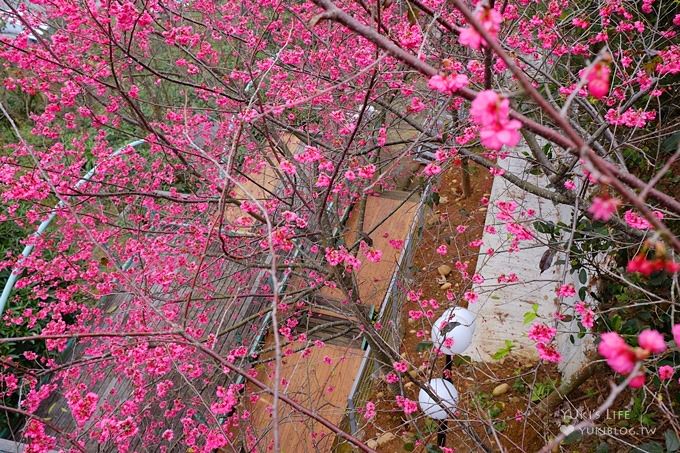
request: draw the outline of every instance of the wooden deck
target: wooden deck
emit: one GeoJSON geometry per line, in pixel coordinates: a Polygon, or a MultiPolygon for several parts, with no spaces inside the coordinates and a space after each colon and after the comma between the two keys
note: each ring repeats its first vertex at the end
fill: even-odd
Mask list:
{"type": "MultiPolygon", "coordinates": [[[[306,357],[301,351],[283,359],[281,371],[281,392],[308,408],[312,409],[338,425],[347,412],[347,399],[363,356],[358,329],[354,334],[354,339],[340,345],[328,344],[321,348],[312,345],[306,357]]],[[[416,194],[409,196],[401,192],[390,192],[375,196],[368,196],[364,221],[364,233],[368,233],[375,247],[383,252],[382,259],[378,264],[362,259],[363,263],[356,275],[362,303],[376,311],[380,309],[397,265],[401,251],[389,245],[390,240],[405,240],[417,211],[419,198],[416,194]]],[[[318,452],[330,452],[336,437],[327,429],[307,417],[303,417],[281,402],[279,416],[280,451],[297,453],[318,452]]],[[[270,451],[273,441],[271,409],[271,398],[265,394],[250,408],[253,413],[253,433],[260,439],[254,451],[270,451]]],[[[310,317],[326,317],[326,322],[353,318],[346,309],[342,312],[343,299],[340,291],[324,287],[318,294],[320,298],[340,304],[338,309],[315,306],[310,307],[310,317]]],[[[355,211],[350,218],[345,236],[346,243],[352,244],[357,235],[358,218],[355,211]]],[[[262,379],[272,387],[274,376],[272,361],[258,368],[262,379]]],[[[260,394],[258,389],[248,385],[246,395],[260,394]]],[[[267,344],[271,346],[273,339],[267,338],[267,344]]]]}
{"type": "MultiPolygon", "coordinates": [[[[389,240],[404,240],[409,231],[418,207],[419,195],[415,194],[409,195],[403,192],[387,192],[377,196],[369,196],[367,199],[363,233],[368,233],[373,243],[373,247],[381,250],[383,254],[380,263],[368,262],[364,257],[362,266],[356,274],[362,303],[373,307],[379,310],[390,282],[401,251],[390,245],[389,240]]],[[[353,213],[348,224],[348,230],[345,236],[345,243],[352,244],[356,239],[357,235],[356,231],[358,220],[357,213],[353,213]]],[[[342,298],[340,291],[324,287],[320,292],[321,296],[336,300],[342,298]]]]}
{"type": "MultiPolygon", "coordinates": [[[[292,398],[305,407],[313,410],[336,424],[340,423],[346,412],[347,396],[353,381],[353,371],[358,368],[362,358],[362,352],[359,348],[359,340],[353,344],[345,347],[328,344],[322,348],[312,347],[310,355],[303,359],[301,351],[282,360],[281,372],[282,380],[281,392],[292,398]]],[[[279,417],[280,451],[298,453],[315,451],[322,452],[330,452],[336,437],[328,430],[317,422],[300,414],[284,403],[279,403],[279,417]]],[[[269,451],[273,443],[273,428],[271,412],[272,398],[265,393],[251,409],[253,413],[253,432],[260,440],[254,451],[269,451]]],[[[274,375],[272,361],[266,370],[268,382],[272,383],[274,375]]]]}

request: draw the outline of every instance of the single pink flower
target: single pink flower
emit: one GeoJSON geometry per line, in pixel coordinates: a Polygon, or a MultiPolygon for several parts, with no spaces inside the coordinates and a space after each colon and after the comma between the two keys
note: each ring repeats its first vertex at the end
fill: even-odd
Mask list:
{"type": "Polygon", "coordinates": [[[666,345],[662,334],[655,330],[647,329],[639,333],[638,340],[638,344],[644,349],[652,353],[661,353],[666,349],[666,345]]]}
{"type": "Polygon", "coordinates": [[[613,198],[609,198],[595,197],[588,211],[593,215],[593,219],[602,221],[606,222],[614,215],[620,202],[618,199],[613,198]]]}
{"type": "Polygon", "coordinates": [[[499,121],[480,128],[480,142],[487,148],[495,150],[500,150],[503,145],[511,147],[515,146],[520,142],[521,138],[519,131],[521,128],[521,123],[516,120],[510,120],[506,121],[499,121]]]}
{"type": "Polygon", "coordinates": [[[428,86],[432,89],[448,95],[452,94],[464,87],[469,83],[468,77],[463,74],[452,74],[444,76],[438,74],[431,77],[428,82],[428,86]]]}
{"type": "Polygon", "coordinates": [[[292,175],[296,174],[296,167],[290,162],[288,160],[282,159],[279,164],[282,171],[287,174],[292,175]]]}
{"type": "Polygon", "coordinates": [[[367,401],[364,411],[364,418],[368,420],[374,418],[376,414],[375,405],[374,403],[369,401],[368,403],[367,401]]]}
{"type": "Polygon", "coordinates": [[[390,384],[398,382],[399,380],[398,376],[395,373],[391,372],[386,375],[385,376],[385,381],[390,384]]]}
{"type": "Polygon", "coordinates": [[[536,345],[536,347],[540,358],[545,361],[553,363],[559,363],[562,359],[561,354],[556,350],[554,346],[541,343],[536,345]]]}
{"type": "Polygon", "coordinates": [[[478,51],[482,45],[483,40],[481,35],[477,31],[471,27],[466,27],[461,30],[459,36],[459,43],[462,45],[467,46],[478,51]]]}
{"type": "Polygon", "coordinates": [[[673,338],[677,346],[680,347],[680,324],[675,324],[672,328],[672,332],[673,338]]]}
{"type": "Polygon", "coordinates": [[[634,351],[623,339],[617,332],[608,332],[601,335],[601,341],[598,347],[599,354],[605,358],[609,366],[616,372],[622,374],[629,374],[634,368],[637,359],[634,351]]]}
{"type": "Polygon", "coordinates": [[[441,173],[442,169],[441,166],[438,165],[434,163],[428,163],[425,167],[423,171],[427,176],[431,177],[441,173]]]}
{"type": "Polygon", "coordinates": [[[664,365],[659,368],[658,371],[659,378],[662,380],[667,380],[671,379],[674,373],[674,369],[673,367],[668,365],[664,365]]]}
{"type": "Polygon", "coordinates": [[[472,291],[468,291],[464,293],[464,299],[469,303],[474,303],[478,301],[479,295],[472,291]]]}
{"type": "Polygon", "coordinates": [[[576,295],[576,292],[573,284],[564,284],[559,287],[556,292],[557,296],[562,297],[572,297],[576,295]]]}
{"type": "Polygon", "coordinates": [[[493,90],[485,90],[478,93],[471,105],[470,112],[470,116],[475,123],[484,126],[489,125],[495,122],[498,117],[507,117],[509,113],[509,100],[505,99],[501,99],[499,95],[493,90]]]}
{"type": "Polygon", "coordinates": [[[609,92],[610,76],[611,71],[608,65],[601,62],[594,65],[587,74],[588,86],[588,90],[590,95],[598,99],[603,97],[609,92]]]}
{"type": "Polygon", "coordinates": [[[397,372],[401,373],[405,373],[408,369],[408,363],[404,361],[401,361],[393,363],[393,367],[397,372]]]}
{"type": "Polygon", "coordinates": [[[634,377],[629,383],[629,387],[634,388],[639,388],[643,386],[645,382],[645,375],[644,373],[640,373],[634,377]]]}
{"type": "Polygon", "coordinates": [[[381,261],[382,257],[382,251],[378,249],[370,248],[369,249],[365,251],[365,255],[368,261],[375,263],[379,263],[381,261]]]}
{"type": "MultiPolygon", "coordinates": [[[[500,25],[503,19],[502,15],[494,9],[487,8],[483,8],[477,12],[477,19],[490,35],[492,38],[496,38],[500,29],[500,25]]],[[[486,45],[481,35],[472,27],[466,27],[461,30],[459,36],[459,43],[470,47],[477,50],[486,45]]]]}
{"type": "Polygon", "coordinates": [[[528,337],[532,340],[537,343],[541,343],[546,344],[550,342],[555,337],[556,333],[556,329],[541,323],[536,323],[531,326],[528,332],[528,337]]]}

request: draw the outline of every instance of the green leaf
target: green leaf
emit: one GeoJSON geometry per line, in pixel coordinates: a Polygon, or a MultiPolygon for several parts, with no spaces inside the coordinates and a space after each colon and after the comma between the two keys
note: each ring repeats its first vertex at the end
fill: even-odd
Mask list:
{"type": "Polygon", "coordinates": [[[439,193],[435,192],[432,192],[428,198],[425,203],[432,208],[436,205],[438,205],[440,201],[440,197],[439,193]]]}
{"type": "Polygon", "coordinates": [[[508,425],[506,424],[508,423],[502,420],[501,420],[494,423],[493,424],[493,428],[498,432],[502,432],[506,430],[508,425]]]}
{"type": "Polygon", "coordinates": [[[498,404],[495,404],[488,409],[488,413],[490,418],[495,418],[499,416],[502,412],[503,411],[502,407],[498,404]]]}
{"type": "Polygon", "coordinates": [[[536,221],[533,225],[536,230],[540,233],[549,234],[553,233],[554,231],[555,226],[553,222],[536,221]]]}
{"type": "Polygon", "coordinates": [[[579,298],[581,301],[585,301],[586,295],[586,287],[581,287],[578,292],[579,298]]]}
{"type": "Polygon", "coordinates": [[[667,453],[674,453],[680,449],[680,440],[677,435],[674,431],[669,429],[664,433],[666,449],[667,453]]]}
{"type": "Polygon", "coordinates": [[[439,424],[435,420],[430,418],[426,418],[425,421],[425,430],[429,433],[433,433],[437,432],[439,428],[439,424]]]}
{"type": "Polygon", "coordinates": [[[416,345],[416,352],[422,352],[430,350],[433,346],[433,342],[429,341],[422,341],[416,345]]]}
{"type": "Polygon", "coordinates": [[[680,144],[680,132],[675,132],[675,133],[666,138],[663,142],[661,146],[661,150],[665,153],[672,154],[677,149],[680,144]]]}
{"type": "Polygon", "coordinates": [[[514,390],[521,393],[525,391],[525,385],[521,379],[519,377],[515,379],[512,386],[513,390],[514,390]]]}
{"type": "Polygon", "coordinates": [[[655,422],[653,416],[649,414],[642,414],[639,419],[641,424],[645,426],[651,426],[655,424],[655,422]]]}
{"type": "Polygon", "coordinates": [[[664,453],[664,449],[659,443],[655,442],[649,442],[644,444],[637,447],[634,447],[636,451],[638,451],[648,453],[664,453]]]}
{"type": "Polygon", "coordinates": [[[579,279],[580,283],[585,285],[587,281],[587,273],[585,269],[581,268],[580,272],[579,273],[579,279]]]}
{"type": "Polygon", "coordinates": [[[551,158],[552,156],[552,146],[550,143],[546,143],[543,147],[542,152],[547,156],[545,157],[551,158]]]}
{"type": "Polygon", "coordinates": [[[453,357],[453,364],[456,366],[466,365],[472,363],[472,360],[470,356],[467,356],[458,354],[453,357]]]}
{"type": "Polygon", "coordinates": [[[578,430],[576,430],[565,437],[564,441],[563,439],[563,444],[567,445],[576,443],[580,441],[583,437],[583,435],[582,431],[578,430]]]}
{"type": "Polygon", "coordinates": [[[525,325],[528,324],[537,318],[537,314],[533,312],[525,312],[524,315],[523,321],[525,325]]]}
{"type": "Polygon", "coordinates": [[[608,453],[609,451],[609,445],[603,442],[596,447],[595,453],[608,453]]]}
{"type": "Polygon", "coordinates": [[[511,352],[514,347],[514,345],[513,341],[509,340],[505,340],[505,346],[501,348],[495,353],[491,356],[495,360],[500,360],[505,357],[511,352]]]}
{"type": "Polygon", "coordinates": [[[412,442],[408,442],[403,445],[403,449],[406,451],[411,452],[415,450],[415,444],[412,442]]]}

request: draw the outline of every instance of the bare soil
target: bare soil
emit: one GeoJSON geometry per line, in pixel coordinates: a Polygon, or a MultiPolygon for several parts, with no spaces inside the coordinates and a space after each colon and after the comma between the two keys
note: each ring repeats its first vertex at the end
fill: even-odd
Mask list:
{"type": "MultiPolygon", "coordinates": [[[[448,421],[446,446],[460,452],[482,451],[462,426],[470,426],[485,444],[495,451],[500,451],[499,444],[507,451],[537,451],[552,435],[547,431],[548,426],[540,416],[533,415],[531,397],[532,389],[546,385],[550,381],[557,383],[558,374],[555,368],[534,363],[520,363],[509,356],[494,363],[480,364],[458,359],[453,367],[452,380],[460,394],[459,421],[448,421]],[[492,390],[503,383],[507,383],[511,388],[503,395],[493,396],[492,390]]],[[[454,266],[455,261],[468,261],[468,271],[473,275],[476,264],[478,249],[469,248],[468,243],[481,238],[487,210],[482,204],[482,198],[490,194],[493,177],[484,169],[470,166],[472,194],[464,199],[461,186],[462,168],[453,165],[442,173],[438,189],[440,203],[435,205],[426,220],[422,235],[414,259],[414,280],[411,289],[423,291],[423,299],[435,298],[441,306],[435,311],[435,319],[452,304],[466,306],[462,296],[471,283],[462,279],[454,266]],[[437,280],[437,267],[444,263],[455,269],[448,277],[454,299],[450,303],[437,280]],[[448,253],[441,257],[435,250],[442,244],[448,244],[448,253]],[[458,225],[468,226],[463,234],[455,232],[458,225]]],[[[385,383],[376,387],[370,400],[376,403],[378,414],[365,428],[365,439],[374,439],[386,432],[396,434],[395,439],[378,447],[379,452],[424,451],[436,445],[436,425],[422,416],[415,420],[407,420],[402,410],[394,404],[395,399],[385,383]]],[[[445,367],[444,358],[437,358],[433,369],[429,368],[431,349],[418,344],[431,338],[427,324],[409,322],[408,311],[418,308],[416,303],[407,301],[402,312],[402,324],[405,328],[401,354],[411,363],[421,368],[421,377],[440,377],[445,367]]],[[[404,379],[404,396],[417,401],[418,388],[404,379]]],[[[534,390],[534,397],[540,396],[534,390]]]]}

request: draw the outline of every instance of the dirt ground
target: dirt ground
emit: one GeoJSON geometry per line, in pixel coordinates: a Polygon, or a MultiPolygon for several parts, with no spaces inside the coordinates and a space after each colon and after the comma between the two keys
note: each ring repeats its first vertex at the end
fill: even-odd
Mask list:
{"type": "MultiPolygon", "coordinates": [[[[460,394],[459,421],[448,421],[446,446],[460,452],[482,451],[462,426],[470,426],[482,441],[494,450],[500,451],[499,442],[505,451],[537,451],[551,436],[543,419],[530,410],[532,389],[538,387],[545,390],[550,382],[557,382],[556,368],[530,363],[519,363],[508,357],[495,363],[483,364],[468,363],[463,357],[454,362],[452,379],[460,394]],[[493,396],[492,391],[504,382],[510,388],[501,395],[493,396]],[[491,430],[492,423],[497,429],[491,430]]],[[[470,174],[472,193],[467,199],[462,196],[462,170],[461,166],[453,166],[442,172],[438,187],[439,201],[426,218],[424,229],[414,260],[414,281],[411,289],[421,290],[424,299],[435,298],[440,304],[434,319],[450,306],[446,293],[437,282],[437,267],[445,263],[453,268],[456,261],[467,261],[470,274],[474,272],[478,249],[469,248],[468,243],[481,238],[486,214],[481,198],[489,196],[493,178],[485,169],[470,166],[470,174]],[[435,250],[442,244],[448,244],[448,253],[442,257],[435,250]],[[463,234],[455,232],[458,225],[468,226],[463,234]]],[[[369,400],[376,402],[378,414],[365,428],[365,439],[374,439],[387,432],[394,434],[395,439],[378,447],[379,452],[421,451],[426,452],[436,451],[436,425],[422,416],[414,421],[406,420],[403,411],[396,406],[386,384],[381,384],[369,400]]],[[[444,358],[436,359],[434,369],[429,368],[431,349],[418,344],[431,338],[426,324],[409,322],[408,311],[417,308],[416,303],[407,301],[402,312],[402,324],[405,328],[401,354],[412,364],[421,368],[421,375],[440,377],[444,366],[444,358]]],[[[461,280],[460,274],[454,271],[448,277],[455,304],[467,306],[461,297],[471,282],[461,280]]],[[[405,397],[417,401],[418,388],[404,381],[405,397]]]]}

